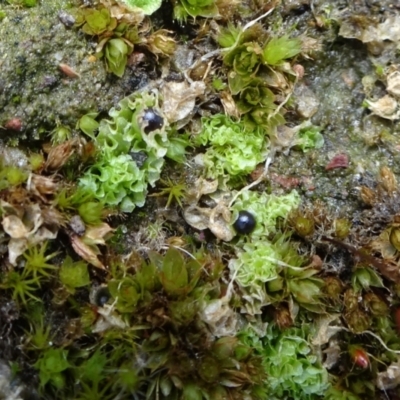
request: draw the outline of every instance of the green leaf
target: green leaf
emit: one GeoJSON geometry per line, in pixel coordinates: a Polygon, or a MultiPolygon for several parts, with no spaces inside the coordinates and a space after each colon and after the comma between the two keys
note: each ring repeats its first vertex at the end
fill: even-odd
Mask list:
{"type": "Polygon", "coordinates": [[[67,360],[68,351],[61,349],[56,349],[50,348],[44,352],[42,356],[34,365],[39,371],[40,384],[43,388],[49,381],[58,388],[64,387],[64,378],[60,373],[71,366],[67,360]]]}
{"type": "Polygon", "coordinates": [[[95,139],[95,133],[99,127],[99,123],[95,120],[98,114],[96,113],[89,113],[84,115],[80,118],[78,122],[77,127],[81,130],[92,139],[95,139]]]}
{"type": "Polygon", "coordinates": [[[116,75],[116,76],[121,77],[123,76],[127,62],[127,57],[130,52],[130,50],[128,46],[123,39],[115,38],[108,41],[105,48],[105,54],[108,70],[116,75]]]}
{"type": "Polygon", "coordinates": [[[161,7],[162,1],[163,0],[116,0],[122,2],[127,5],[129,9],[135,10],[135,8],[140,8],[143,12],[144,14],[149,15],[153,14],[153,13],[161,7]]]}
{"type": "Polygon", "coordinates": [[[263,53],[263,59],[266,64],[274,66],[280,64],[285,60],[293,57],[301,52],[301,41],[297,38],[291,39],[286,35],[279,38],[276,37],[271,39],[264,48],[263,53]]]}
{"type": "Polygon", "coordinates": [[[298,136],[295,140],[296,147],[300,148],[303,152],[307,152],[311,149],[317,149],[321,148],[324,144],[324,138],[320,132],[321,128],[313,125],[307,124],[307,126],[299,131],[298,136]]]}
{"type": "Polygon", "coordinates": [[[83,221],[87,224],[92,225],[96,225],[100,223],[101,223],[103,212],[104,205],[99,202],[95,202],[91,201],[80,205],[78,209],[78,212],[83,221]]]}
{"type": "Polygon", "coordinates": [[[181,289],[185,288],[188,284],[188,273],[186,267],[185,262],[180,252],[176,248],[171,247],[167,252],[164,258],[162,270],[162,284],[167,293],[172,295],[181,293],[181,289]]]}
{"type": "Polygon", "coordinates": [[[169,138],[170,142],[166,155],[168,158],[178,163],[183,163],[185,160],[186,148],[189,144],[189,139],[181,134],[179,136],[173,136],[169,138]]]}
{"type": "MultiPolygon", "coordinates": [[[[159,286],[159,282],[158,273],[156,266],[152,261],[151,263],[142,265],[141,269],[137,272],[135,276],[136,280],[140,287],[142,295],[146,291],[154,291],[159,286]]],[[[162,261],[161,259],[160,265],[162,265],[162,261]]]]}
{"type": "Polygon", "coordinates": [[[203,397],[200,389],[197,385],[188,383],[189,384],[185,384],[183,391],[182,399],[187,400],[202,400],[203,397]]]}
{"type": "Polygon", "coordinates": [[[262,129],[257,127],[253,130],[247,130],[242,123],[233,120],[227,116],[221,114],[217,114],[211,117],[202,119],[203,124],[202,131],[196,136],[195,140],[197,145],[210,145],[205,154],[203,160],[206,170],[207,176],[211,178],[216,178],[225,175],[233,176],[244,175],[253,171],[256,166],[265,159],[267,152],[265,133],[262,129]]]}
{"type": "Polygon", "coordinates": [[[81,374],[80,378],[89,382],[96,383],[100,382],[103,378],[105,373],[104,369],[107,362],[107,356],[101,353],[98,349],[86,362],[81,365],[79,369],[81,374]]]}
{"type": "Polygon", "coordinates": [[[288,281],[288,288],[295,298],[299,303],[309,303],[311,304],[316,302],[321,294],[321,288],[323,285],[323,281],[317,278],[311,278],[307,279],[293,279],[288,281]]]}
{"type": "Polygon", "coordinates": [[[384,286],[383,282],[381,278],[376,271],[368,267],[360,267],[355,269],[352,276],[352,283],[354,290],[359,291],[363,289],[368,290],[371,286],[383,288],[384,286]]]}
{"type": "Polygon", "coordinates": [[[215,3],[215,0],[180,0],[181,5],[177,3],[174,8],[174,14],[176,19],[181,20],[185,20],[187,15],[194,17],[200,16],[209,18],[218,15],[218,9],[215,3]]]}
{"type": "Polygon", "coordinates": [[[217,41],[220,46],[224,48],[228,48],[231,47],[236,44],[237,41],[242,32],[242,28],[237,27],[231,23],[228,23],[227,27],[221,29],[217,37],[217,41]]]}
{"type": "Polygon", "coordinates": [[[107,30],[108,24],[109,26],[112,22],[110,13],[105,7],[100,10],[92,9],[85,11],[84,16],[86,22],[82,29],[86,34],[93,35],[99,35],[107,30]]]}
{"type": "Polygon", "coordinates": [[[134,311],[138,302],[140,298],[138,291],[138,285],[135,279],[128,276],[120,280],[113,280],[109,281],[108,286],[110,293],[114,299],[118,299],[116,308],[121,312],[124,313],[129,313],[134,311]]]}

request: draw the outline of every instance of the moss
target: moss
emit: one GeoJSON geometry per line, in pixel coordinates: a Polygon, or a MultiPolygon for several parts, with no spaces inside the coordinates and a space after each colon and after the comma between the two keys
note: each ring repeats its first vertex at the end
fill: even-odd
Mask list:
{"type": "MultiPolygon", "coordinates": [[[[7,85],[0,93],[0,125],[17,116],[22,120],[23,130],[12,134],[24,138],[37,139],[43,136],[43,131],[49,132],[58,124],[65,126],[74,127],[78,119],[89,111],[108,110],[114,103],[114,99],[123,97],[126,92],[135,89],[135,83],[128,77],[122,80],[119,85],[113,84],[107,78],[105,67],[102,62],[92,61],[89,57],[92,51],[90,44],[80,36],[79,32],[69,28],[60,23],[58,14],[67,7],[64,0],[46,0],[24,12],[11,6],[4,6],[3,10],[7,13],[7,18],[3,19],[0,28],[0,34],[2,38],[2,46],[0,50],[0,58],[4,59],[1,71],[1,79],[5,82],[12,82],[12,85],[7,85]],[[62,73],[58,65],[62,63],[66,64],[81,74],[78,79],[70,78],[62,73]],[[18,98],[18,102],[11,101],[18,98]]],[[[71,7],[65,12],[72,12],[71,7]]]]}

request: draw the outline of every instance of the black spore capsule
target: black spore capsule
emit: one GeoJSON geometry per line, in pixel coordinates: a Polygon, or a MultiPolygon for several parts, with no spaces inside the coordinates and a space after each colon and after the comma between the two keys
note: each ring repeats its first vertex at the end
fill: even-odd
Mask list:
{"type": "Polygon", "coordinates": [[[145,133],[148,133],[153,131],[162,127],[164,122],[163,118],[159,115],[151,108],[148,109],[144,111],[143,121],[147,122],[147,126],[144,129],[145,133]]]}
{"type": "Polygon", "coordinates": [[[97,306],[102,307],[107,303],[111,296],[109,291],[107,287],[102,287],[98,289],[95,295],[95,302],[97,306]]]}
{"type": "Polygon", "coordinates": [[[251,233],[254,229],[256,225],[256,220],[252,213],[248,212],[249,211],[242,210],[241,212],[240,210],[238,217],[234,223],[233,226],[237,233],[242,234],[247,234],[251,233]]]}

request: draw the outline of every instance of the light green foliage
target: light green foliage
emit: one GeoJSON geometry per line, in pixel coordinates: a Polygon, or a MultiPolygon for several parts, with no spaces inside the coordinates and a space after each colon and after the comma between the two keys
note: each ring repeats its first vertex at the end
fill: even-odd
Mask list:
{"type": "Polygon", "coordinates": [[[174,7],[174,15],[176,19],[182,21],[186,20],[188,16],[195,17],[199,16],[204,17],[213,17],[218,15],[218,9],[215,3],[215,0],[179,0],[174,7]]]}
{"type": "Polygon", "coordinates": [[[132,50],[132,46],[129,46],[123,39],[119,38],[115,38],[108,41],[105,46],[105,55],[106,63],[108,71],[114,73],[116,76],[121,77],[123,76],[127,62],[127,58],[132,50]]]}
{"type": "Polygon", "coordinates": [[[221,91],[225,89],[226,89],[227,85],[223,81],[221,78],[214,78],[212,82],[212,84],[213,88],[217,91],[221,91]]]}
{"type": "Polygon", "coordinates": [[[84,381],[90,381],[94,383],[94,384],[98,384],[104,376],[105,370],[104,371],[107,361],[107,357],[104,353],[103,355],[100,350],[98,350],[80,366],[78,374],[80,379],[84,381]]]}
{"type": "Polygon", "coordinates": [[[136,164],[129,155],[124,155],[114,156],[110,155],[109,157],[100,158],[80,180],[80,185],[86,189],[92,190],[96,197],[100,200],[109,205],[119,205],[122,211],[126,212],[130,212],[137,206],[143,206],[145,201],[145,194],[146,188],[144,172],[139,169],[136,164]]]}
{"type": "Polygon", "coordinates": [[[60,281],[73,293],[75,288],[82,287],[90,284],[90,278],[87,265],[84,261],[73,262],[71,258],[67,256],[64,261],[60,268],[60,281]]]}
{"type": "Polygon", "coordinates": [[[371,287],[375,287],[384,288],[384,285],[382,279],[377,272],[373,269],[369,267],[359,267],[355,268],[352,274],[352,285],[354,290],[358,292],[364,289],[369,291],[371,287]]]}
{"type": "Polygon", "coordinates": [[[8,3],[12,5],[20,6],[30,8],[30,7],[34,7],[37,5],[38,1],[39,0],[7,0],[8,3]]]}
{"type": "Polygon", "coordinates": [[[111,32],[116,28],[117,24],[116,18],[112,18],[108,9],[104,8],[98,9],[89,9],[85,11],[85,22],[82,28],[83,32],[89,35],[100,35],[107,31],[111,32]]]}
{"type": "Polygon", "coordinates": [[[62,389],[65,385],[65,378],[62,373],[64,371],[70,367],[69,363],[67,360],[68,351],[61,349],[50,348],[43,352],[41,357],[35,364],[35,366],[39,371],[40,384],[42,388],[49,383],[59,389],[62,389]]]}
{"type": "Polygon", "coordinates": [[[257,42],[248,42],[236,47],[224,57],[224,62],[229,65],[232,65],[234,72],[240,75],[245,78],[250,78],[256,74],[261,62],[260,51],[261,53],[261,48],[257,42]]]}
{"type": "Polygon", "coordinates": [[[158,97],[156,93],[143,92],[127,97],[121,101],[118,108],[111,109],[109,113],[110,119],[101,121],[98,134],[95,141],[100,153],[95,163],[84,175],[80,180],[79,185],[94,195],[98,200],[107,205],[118,205],[123,212],[131,212],[135,207],[144,205],[148,184],[153,185],[159,179],[161,170],[164,164],[164,158],[170,155],[175,160],[183,160],[186,142],[180,138],[171,137],[168,133],[165,125],[146,133],[147,122],[143,120],[145,111],[150,108],[159,115],[163,115],[158,105],[158,97]]]}
{"type": "Polygon", "coordinates": [[[79,120],[76,127],[78,128],[87,135],[91,138],[93,139],[95,138],[95,134],[97,131],[99,127],[99,122],[96,121],[97,113],[90,113],[83,115],[79,120]]]}
{"type": "Polygon", "coordinates": [[[9,165],[4,165],[4,161],[0,157],[0,190],[7,188],[11,186],[16,186],[23,183],[27,180],[28,176],[27,172],[15,166],[9,165]]]}
{"type": "MultiPolygon", "coordinates": [[[[111,16],[110,10],[97,4],[97,8],[84,8],[79,10],[76,16],[76,26],[81,26],[84,33],[91,36],[97,36],[99,41],[96,50],[96,55],[100,58],[104,57],[106,64],[107,70],[119,77],[123,76],[127,62],[128,56],[133,50],[134,43],[138,41],[137,27],[132,22],[131,24],[125,21],[118,21],[117,18],[111,16]]],[[[85,124],[91,121],[79,121],[82,126],[82,130],[86,133],[87,130],[91,131],[93,129],[86,129],[85,124]]]]}
{"type": "Polygon", "coordinates": [[[53,144],[60,144],[70,139],[72,135],[71,129],[70,128],[59,123],[57,123],[56,127],[50,132],[51,140],[53,144]]]}
{"type": "Polygon", "coordinates": [[[40,301],[40,299],[33,294],[37,292],[40,286],[40,282],[39,279],[35,279],[30,277],[26,270],[22,272],[18,272],[14,270],[11,270],[1,277],[0,289],[8,289],[12,291],[12,296],[13,300],[20,302],[25,305],[27,304],[29,299],[31,300],[40,301]]]}
{"type": "Polygon", "coordinates": [[[138,302],[140,298],[139,286],[136,280],[129,276],[122,279],[109,281],[108,286],[111,295],[117,300],[116,307],[121,313],[129,313],[134,311],[138,302]]]}
{"type": "Polygon", "coordinates": [[[37,171],[39,170],[43,167],[44,163],[44,158],[42,154],[38,153],[32,153],[29,157],[29,161],[32,171],[37,171]]]}
{"type": "Polygon", "coordinates": [[[221,47],[225,48],[229,48],[235,45],[236,43],[239,39],[241,34],[242,34],[242,30],[241,27],[237,27],[231,23],[227,23],[229,24],[225,27],[222,27],[217,38],[218,43],[221,47]]]}
{"type": "Polygon", "coordinates": [[[272,66],[279,65],[284,61],[295,56],[301,52],[301,42],[298,38],[290,39],[287,35],[280,37],[275,37],[268,41],[263,50],[262,56],[265,63],[272,66]]]}
{"type": "Polygon", "coordinates": [[[233,269],[233,273],[237,271],[234,279],[242,286],[246,286],[261,285],[266,282],[276,278],[278,274],[276,263],[272,260],[279,260],[280,258],[273,244],[267,241],[257,241],[253,243],[248,243],[243,246],[243,252],[239,252],[238,259],[232,259],[229,266],[233,269]]]}
{"type": "Polygon", "coordinates": [[[267,152],[267,142],[264,131],[259,128],[249,131],[240,122],[236,122],[226,115],[218,114],[208,118],[203,118],[203,124],[202,131],[196,136],[195,141],[197,145],[210,145],[204,156],[204,164],[206,168],[206,175],[210,178],[216,178],[223,175],[228,175],[232,177],[247,174],[253,171],[256,165],[265,160],[267,152]]]}
{"type": "Polygon", "coordinates": [[[259,193],[251,191],[244,191],[238,198],[233,206],[233,221],[235,221],[240,210],[247,210],[255,216],[257,223],[255,230],[251,234],[252,239],[264,238],[270,234],[276,232],[276,226],[278,218],[286,219],[291,211],[298,207],[300,203],[300,196],[294,189],[291,193],[280,196],[264,193],[259,193]]]}
{"type": "Polygon", "coordinates": [[[135,10],[135,8],[138,8],[142,10],[144,14],[149,15],[153,14],[156,11],[161,7],[162,0],[117,0],[123,3],[129,8],[135,10]]]}
{"type": "Polygon", "coordinates": [[[59,191],[56,195],[54,201],[54,205],[59,209],[63,211],[70,210],[78,210],[79,207],[89,201],[93,201],[94,197],[92,193],[89,192],[83,188],[79,187],[73,187],[69,188],[64,188],[59,191]]]}
{"type": "Polygon", "coordinates": [[[92,225],[96,225],[102,222],[103,210],[103,204],[99,202],[91,201],[85,203],[80,205],[78,208],[78,212],[83,221],[87,224],[92,225]]]}
{"type": "Polygon", "coordinates": [[[317,356],[312,353],[311,345],[305,340],[305,336],[301,329],[295,328],[291,328],[281,332],[276,328],[272,326],[268,329],[266,338],[263,341],[264,346],[263,351],[263,362],[268,378],[268,385],[272,396],[282,399],[285,398],[291,398],[295,400],[312,399],[316,399],[325,392],[328,387],[328,374],[326,369],[321,366],[317,356]]]}
{"type": "Polygon", "coordinates": [[[313,353],[311,345],[306,339],[307,336],[303,330],[298,328],[292,328],[281,331],[272,324],[267,327],[266,337],[260,338],[250,329],[242,332],[239,336],[245,343],[256,349],[257,353],[262,356],[262,361],[267,377],[264,388],[265,392],[264,398],[275,400],[291,399],[296,400],[308,400],[319,399],[329,387],[327,370],[322,366],[317,356],[313,353]]]}
{"type": "Polygon", "coordinates": [[[295,141],[296,147],[300,148],[303,152],[307,152],[311,149],[317,149],[321,148],[324,144],[324,138],[320,132],[321,128],[310,124],[306,124],[298,133],[297,137],[295,141]]]}
{"type": "Polygon", "coordinates": [[[285,124],[284,111],[278,108],[282,93],[290,93],[293,86],[293,76],[290,72],[289,65],[284,66],[284,61],[288,61],[301,51],[301,41],[297,39],[290,39],[286,36],[271,39],[268,32],[259,24],[255,24],[244,31],[239,27],[229,24],[225,29],[221,29],[217,39],[220,45],[225,48],[223,60],[228,69],[227,75],[230,90],[246,125],[250,129],[261,127],[270,132],[280,125],[285,124]]]}
{"type": "Polygon", "coordinates": [[[270,241],[266,238],[254,238],[254,242],[242,244],[243,252],[238,250],[238,259],[231,259],[229,265],[231,275],[247,294],[247,300],[254,301],[261,296],[271,303],[279,303],[291,298],[301,305],[305,309],[315,312],[320,312],[324,310],[321,300],[324,281],[315,276],[319,271],[311,267],[307,267],[307,258],[299,254],[296,246],[290,239],[290,235],[278,234],[274,240],[270,241]]]}
{"type": "Polygon", "coordinates": [[[324,399],[327,400],[362,400],[358,396],[350,392],[345,390],[342,388],[336,388],[332,386],[326,391],[324,399]]]}

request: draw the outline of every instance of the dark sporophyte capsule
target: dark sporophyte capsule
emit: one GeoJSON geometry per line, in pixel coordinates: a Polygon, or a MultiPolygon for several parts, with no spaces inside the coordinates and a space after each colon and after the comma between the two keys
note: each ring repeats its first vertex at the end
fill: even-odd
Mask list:
{"type": "Polygon", "coordinates": [[[159,129],[163,126],[164,120],[164,119],[151,108],[144,110],[143,121],[147,122],[147,126],[144,129],[145,133],[149,133],[157,129],[159,129]]]}
{"type": "Polygon", "coordinates": [[[251,233],[254,229],[256,225],[256,220],[253,214],[247,211],[243,210],[242,209],[239,213],[238,217],[234,223],[233,226],[237,233],[242,234],[247,234],[251,233]]]}
{"type": "Polygon", "coordinates": [[[111,297],[110,293],[107,287],[103,286],[98,289],[95,295],[95,297],[94,299],[97,306],[102,307],[108,302],[111,297]]]}

